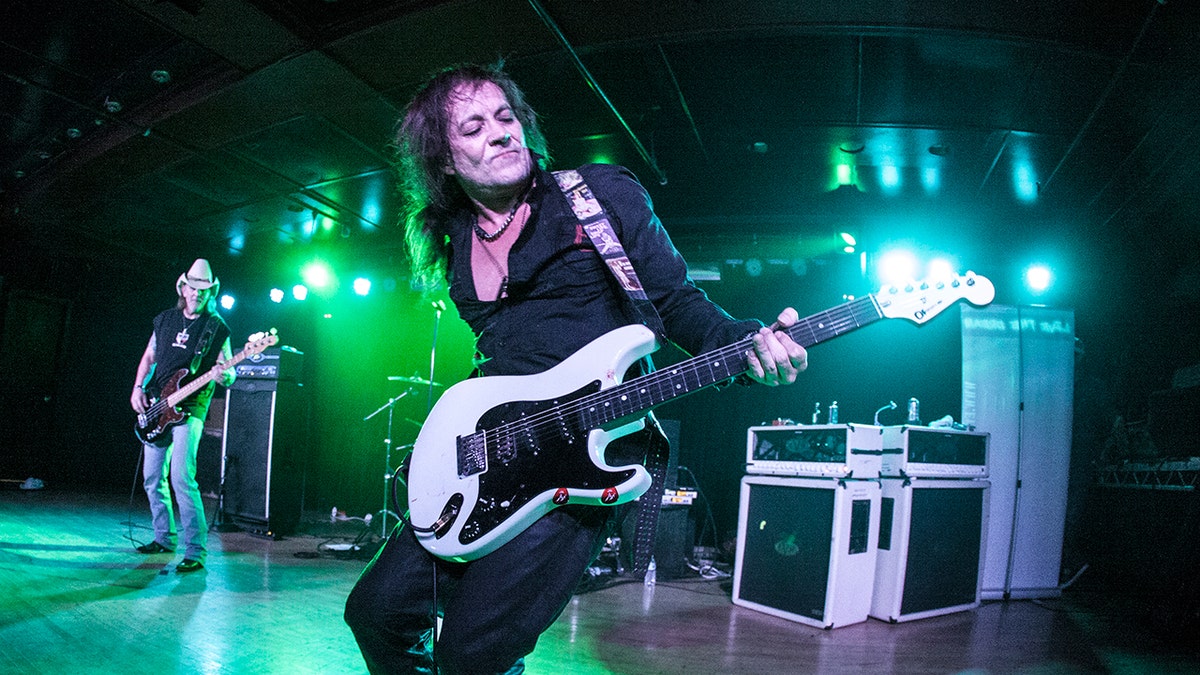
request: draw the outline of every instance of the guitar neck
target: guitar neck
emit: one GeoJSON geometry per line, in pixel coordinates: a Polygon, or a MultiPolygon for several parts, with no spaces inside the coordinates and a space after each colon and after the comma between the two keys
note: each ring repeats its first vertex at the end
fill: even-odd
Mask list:
{"type": "MultiPolygon", "coordinates": [[[[168,397],[167,402],[169,406],[174,406],[193,394],[201,388],[205,386],[215,378],[217,374],[210,370],[203,375],[191,381],[187,384],[181,387],[168,397]]],[[[245,359],[249,354],[248,350],[244,349],[228,360],[224,362],[221,372],[235,366],[238,363],[245,359]]]]}
{"type": "MultiPolygon", "coordinates": [[[[732,379],[750,370],[746,354],[753,348],[752,338],[747,338],[733,344],[692,358],[596,393],[575,402],[580,407],[588,425],[598,427],[642,414],[671,400],[732,379]]],[[[883,317],[873,293],[805,318],[784,330],[793,340],[806,348],[872,323],[883,317]]]]}

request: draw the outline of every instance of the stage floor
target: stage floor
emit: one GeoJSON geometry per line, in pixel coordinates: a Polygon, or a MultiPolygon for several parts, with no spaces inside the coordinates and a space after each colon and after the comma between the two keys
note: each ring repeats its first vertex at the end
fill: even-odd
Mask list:
{"type": "MultiPolygon", "coordinates": [[[[209,563],[204,571],[182,575],[173,572],[179,555],[138,555],[129,540],[150,541],[149,518],[144,496],[71,494],[51,489],[36,491],[0,490],[0,673],[219,673],[365,673],[353,638],[341,618],[344,600],[366,560],[326,550],[328,543],[348,543],[361,533],[361,523],[306,519],[301,533],[277,541],[239,532],[211,532],[209,563]]],[[[826,631],[732,605],[728,580],[662,580],[655,586],[621,582],[576,597],[526,662],[531,675],[845,673],[1200,673],[1200,658],[1177,644],[1163,640],[1135,616],[1111,602],[1069,592],[1060,600],[988,602],[978,609],[894,625],[874,620],[826,631]]]]}

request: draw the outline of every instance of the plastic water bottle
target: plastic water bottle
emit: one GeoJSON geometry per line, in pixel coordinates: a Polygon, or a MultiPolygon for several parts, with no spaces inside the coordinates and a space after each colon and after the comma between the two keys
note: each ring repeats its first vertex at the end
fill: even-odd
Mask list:
{"type": "Polygon", "coordinates": [[[907,424],[913,426],[917,426],[921,425],[919,400],[914,397],[909,399],[907,413],[907,424]]]}
{"type": "Polygon", "coordinates": [[[828,408],[828,421],[830,425],[838,424],[838,406],[837,401],[833,401],[828,408]]]}
{"type": "Polygon", "coordinates": [[[651,587],[656,585],[656,564],[653,555],[650,560],[645,574],[644,581],[645,586],[651,587]]]}

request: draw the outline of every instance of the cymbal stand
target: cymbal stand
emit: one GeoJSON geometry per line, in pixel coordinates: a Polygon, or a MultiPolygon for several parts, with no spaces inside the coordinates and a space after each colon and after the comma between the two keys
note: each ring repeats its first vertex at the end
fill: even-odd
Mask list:
{"type": "MultiPolygon", "coordinates": [[[[391,457],[392,447],[393,412],[395,403],[413,392],[414,388],[410,387],[399,395],[391,398],[379,408],[365,417],[362,421],[367,421],[386,409],[388,413],[387,432],[384,440],[385,448],[385,466],[382,515],[381,520],[381,537],[387,539],[387,524],[389,512],[389,488],[394,475],[391,457]]],[[[398,521],[399,515],[392,514],[398,521]]]]}

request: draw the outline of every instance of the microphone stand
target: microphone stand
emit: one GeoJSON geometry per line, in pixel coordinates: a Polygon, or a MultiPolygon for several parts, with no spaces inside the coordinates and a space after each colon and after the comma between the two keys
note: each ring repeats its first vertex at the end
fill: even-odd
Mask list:
{"type": "MultiPolygon", "coordinates": [[[[385,440],[385,467],[382,516],[381,521],[381,537],[386,540],[388,535],[387,528],[388,514],[392,515],[399,521],[401,516],[390,513],[389,506],[390,489],[393,478],[398,478],[394,472],[391,458],[394,409],[394,404],[401,399],[413,393],[415,389],[411,386],[401,394],[390,399],[378,409],[363,418],[363,421],[367,421],[386,409],[388,413],[387,434],[385,440]]],[[[432,408],[433,391],[435,384],[436,346],[441,317],[446,306],[444,301],[439,300],[432,303],[435,313],[435,320],[431,347],[430,370],[428,382],[427,405],[427,414],[432,408]]],[[[402,446],[411,449],[413,445],[402,446]]]]}
{"type": "Polygon", "coordinates": [[[384,440],[385,446],[385,466],[382,515],[381,520],[381,537],[387,539],[387,521],[389,513],[389,491],[390,483],[393,477],[391,457],[392,443],[392,432],[394,404],[414,391],[410,387],[398,396],[391,398],[382,406],[365,417],[362,421],[367,421],[386,409],[388,413],[387,433],[384,440]]]}

